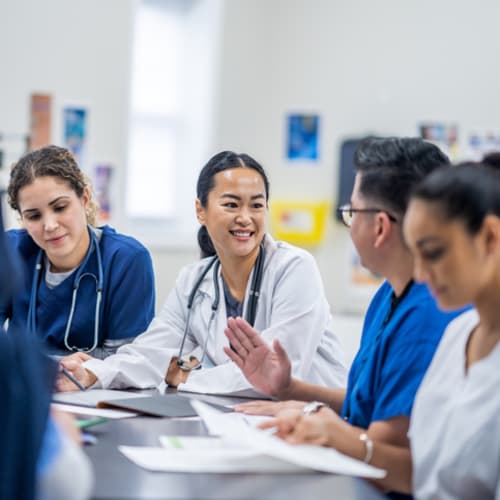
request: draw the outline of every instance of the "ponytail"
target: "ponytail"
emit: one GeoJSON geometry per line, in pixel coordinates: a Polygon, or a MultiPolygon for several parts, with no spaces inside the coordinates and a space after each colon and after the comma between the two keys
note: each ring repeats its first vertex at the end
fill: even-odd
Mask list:
{"type": "Polygon", "coordinates": [[[216,255],[216,251],[213,245],[213,243],[208,233],[206,226],[201,226],[198,231],[198,242],[201,252],[201,257],[203,258],[211,256],[216,255]]]}

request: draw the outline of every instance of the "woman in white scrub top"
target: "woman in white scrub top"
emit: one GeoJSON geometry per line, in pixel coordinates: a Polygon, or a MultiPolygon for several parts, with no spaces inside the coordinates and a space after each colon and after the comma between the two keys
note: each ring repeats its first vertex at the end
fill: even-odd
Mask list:
{"type": "MultiPolygon", "coordinates": [[[[278,338],[291,356],[294,375],[304,380],[332,387],[345,386],[346,370],[339,342],[332,329],[332,320],[320,275],[314,259],[308,252],[283,242],[274,241],[266,231],[266,221],[269,187],[266,175],[261,165],[248,155],[225,151],[213,156],[201,171],[197,186],[196,215],[201,226],[198,237],[203,259],[181,269],[175,287],[169,295],[162,309],[146,331],[130,344],[119,349],[116,354],[100,361],[78,353],[62,361],[85,386],[112,388],[145,388],[157,386],[165,380],[169,385],[196,392],[216,392],[225,393],[245,390],[251,387],[238,368],[224,353],[224,347],[229,345],[224,333],[228,317],[241,316],[251,320],[255,327],[269,343],[278,338]]],[[[75,388],[70,382],[60,379],[60,390],[71,390],[75,388]]]]}
{"type": "Polygon", "coordinates": [[[410,434],[413,463],[413,488],[418,499],[493,499],[498,488],[500,476],[500,283],[500,173],[487,166],[463,165],[432,176],[417,189],[410,204],[404,229],[407,241],[415,256],[415,275],[417,279],[427,282],[441,309],[452,309],[472,303],[475,309],[465,313],[450,323],[417,395],[411,419],[410,434]]]}

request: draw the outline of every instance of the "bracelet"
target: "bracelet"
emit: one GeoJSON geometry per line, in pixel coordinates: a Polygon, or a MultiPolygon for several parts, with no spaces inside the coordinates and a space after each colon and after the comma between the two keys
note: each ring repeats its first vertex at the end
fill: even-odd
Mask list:
{"type": "Polygon", "coordinates": [[[361,433],[359,437],[360,441],[361,441],[365,444],[366,452],[364,459],[363,458],[364,463],[369,464],[372,458],[373,454],[373,442],[371,438],[365,433],[361,433]]]}

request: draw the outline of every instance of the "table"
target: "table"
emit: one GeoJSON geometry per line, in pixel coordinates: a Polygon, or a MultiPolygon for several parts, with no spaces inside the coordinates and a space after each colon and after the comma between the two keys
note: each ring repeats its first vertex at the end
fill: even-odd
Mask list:
{"type": "MultiPolygon", "coordinates": [[[[209,499],[226,500],[267,499],[311,499],[374,500],[385,498],[363,480],[354,478],[323,473],[283,474],[201,474],[150,472],[136,466],[118,451],[117,445],[159,446],[158,436],[167,434],[182,435],[205,435],[206,431],[202,422],[193,420],[143,417],[125,419],[105,422],[92,428],[92,432],[98,439],[97,444],[84,447],[93,465],[96,481],[93,498],[129,500],[136,499],[180,499],[209,499]]],[[[195,398],[225,404],[233,399],[195,395],[195,398]]]]}

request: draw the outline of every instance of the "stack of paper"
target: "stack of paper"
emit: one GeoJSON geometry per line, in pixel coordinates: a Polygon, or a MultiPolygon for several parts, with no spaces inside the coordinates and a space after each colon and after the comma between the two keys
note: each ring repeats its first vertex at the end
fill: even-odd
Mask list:
{"type": "Polygon", "coordinates": [[[371,478],[380,478],[385,476],[386,472],[346,456],[333,449],[316,446],[304,445],[292,446],[266,432],[256,429],[249,425],[242,416],[234,414],[224,414],[199,401],[191,401],[193,406],[201,417],[212,435],[220,436],[220,439],[208,438],[164,437],[161,441],[165,448],[135,447],[119,447],[121,452],[136,464],[149,470],[162,471],[205,472],[265,472],[269,473],[307,471],[320,471],[371,478]]]}

